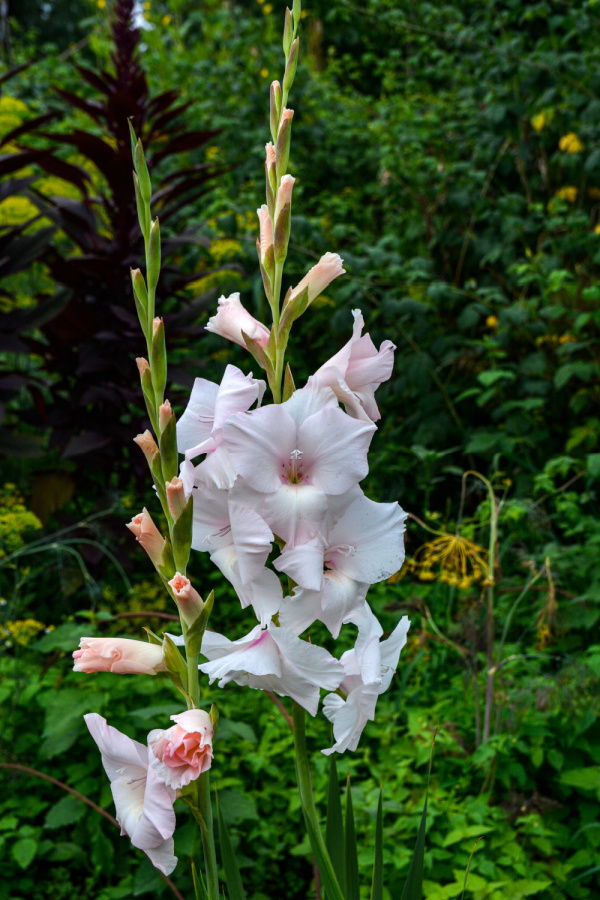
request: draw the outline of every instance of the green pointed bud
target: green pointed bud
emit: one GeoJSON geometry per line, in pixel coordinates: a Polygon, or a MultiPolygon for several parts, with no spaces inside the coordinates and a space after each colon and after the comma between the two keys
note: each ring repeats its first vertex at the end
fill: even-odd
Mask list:
{"type": "Polygon", "coordinates": [[[278,131],[279,119],[281,111],[282,96],[281,87],[278,81],[271,82],[270,93],[270,129],[273,141],[276,141],[278,131]]]}
{"type": "Polygon", "coordinates": [[[188,656],[198,656],[201,651],[202,638],[207,626],[214,603],[214,591],[211,591],[205,601],[201,612],[190,627],[189,627],[185,637],[186,645],[186,652],[188,656]]]}
{"type": "Polygon", "coordinates": [[[139,138],[134,148],[134,164],[138,176],[141,196],[146,205],[150,204],[152,193],[150,177],[146,163],[141,141],[139,138]]]}
{"type": "Polygon", "coordinates": [[[175,685],[183,692],[187,695],[188,689],[188,679],[186,662],[178,648],[169,636],[165,634],[162,644],[163,648],[163,654],[167,673],[175,685]]]}
{"type": "Polygon", "coordinates": [[[134,129],[132,123],[131,117],[128,117],[128,124],[130,136],[132,159],[135,167],[135,153],[137,141],[138,140],[134,129]]]}
{"type": "Polygon", "coordinates": [[[166,384],[167,365],[167,361],[164,324],[163,319],[156,317],[153,321],[153,333],[151,349],[151,371],[153,388],[157,406],[161,405],[166,384]]]}
{"type": "Polygon", "coordinates": [[[154,427],[156,417],[155,414],[154,391],[150,366],[145,358],[136,358],[136,362],[140,376],[141,385],[148,410],[150,416],[154,427]]]}
{"type": "Polygon", "coordinates": [[[165,538],[165,544],[163,549],[160,563],[155,566],[160,575],[167,580],[173,577],[175,573],[175,568],[172,548],[169,540],[165,538]]]}
{"type": "Polygon", "coordinates": [[[297,30],[301,19],[301,0],[293,0],[293,9],[294,29],[297,30]]]}
{"type": "Polygon", "coordinates": [[[242,331],[242,336],[245,342],[247,348],[261,368],[265,370],[267,374],[273,376],[274,374],[274,368],[273,363],[269,356],[257,341],[251,338],[242,331]]]}
{"type": "Polygon", "coordinates": [[[295,76],[299,53],[299,38],[296,38],[293,42],[287,62],[283,82],[283,90],[287,97],[287,95],[292,87],[295,76]]]}
{"type": "Polygon", "coordinates": [[[167,421],[159,437],[159,444],[161,459],[162,474],[165,481],[170,481],[177,476],[178,468],[177,440],[176,435],[176,420],[174,415],[171,415],[167,421]]]}
{"type": "Polygon", "coordinates": [[[137,174],[134,171],[133,175],[137,212],[140,229],[145,241],[148,241],[149,227],[149,210],[145,205],[142,198],[137,174]]]}
{"type": "Polygon", "coordinates": [[[147,633],[148,642],[151,644],[162,646],[163,640],[148,628],[145,626],[143,626],[143,630],[147,633]]]}
{"type": "Polygon", "coordinates": [[[283,107],[282,111],[278,135],[276,145],[276,171],[277,179],[280,180],[286,172],[289,160],[291,136],[292,119],[295,111],[283,107]]]}
{"type": "Polygon", "coordinates": [[[295,386],[293,378],[290,367],[288,362],[286,366],[284,377],[283,396],[283,402],[289,399],[295,391],[295,386]]]}
{"type": "Polygon", "coordinates": [[[147,272],[148,290],[153,292],[156,288],[159,278],[161,262],[161,246],[159,221],[157,217],[152,224],[149,237],[148,246],[148,255],[147,272]]]}
{"type": "Polygon", "coordinates": [[[148,297],[144,278],[140,269],[130,270],[134,295],[134,299],[138,316],[144,334],[146,336],[148,315],[147,316],[148,302],[148,297]]]}
{"type": "Polygon", "coordinates": [[[215,704],[212,704],[209,715],[213,726],[213,735],[216,735],[219,719],[219,714],[218,709],[215,704]]]}
{"type": "Polygon", "coordinates": [[[293,28],[292,13],[290,9],[286,8],[284,24],[283,41],[283,51],[286,58],[288,57],[293,37],[293,28]]]}
{"type": "Polygon", "coordinates": [[[184,570],[187,566],[191,549],[193,520],[193,497],[190,495],[183,510],[175,520],[173,526],[173,538],[175,549],[176,562],[179,571],[184,570]]]}
{"type": "Polygon", "coordinates": [[[274,247],[274,257],[276,263],[283,263],[286,257],[291,227],[291,204],[287,203],[280,211],[277,217],[275,228],[274,247]]]}
{"type": "Polygon", "coordinates": [[[268,211],[271,218],[274,216],[277,186],[276,165],[276,152],[273,143],[270,142],[265,145],[266,154],[265,165],[266,187],[266,196],[268,211]]]}

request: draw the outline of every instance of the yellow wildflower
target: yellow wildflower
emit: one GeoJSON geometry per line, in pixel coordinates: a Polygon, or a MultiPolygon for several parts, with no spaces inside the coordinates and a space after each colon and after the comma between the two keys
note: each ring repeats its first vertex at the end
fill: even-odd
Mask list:
{"type": "Polygon", "coordinates": [[[600,224],[599,224],[595,226],[594,231],[595,234],[600,234],[600,224]]]}
{"type": "Polygon", "coordinates": [[[263,7],[263,12],[265,15],[269,15],[273,11],[273,7],[271,3],[266,3],[263,7]]]}
{"type": "Polygon", "coordinates": [[[486,326],[489,328],[496,328],[498,324],[498,319],[495,315],[491,315],[486,318],[486,326]]]}
{"type": "Polygon", "coordinates": [[[269,70],[265,67],[264,67],[260,69],[260,74],[262,78],[267,78],[269,74],[269,70]]]}
{"type": "Polygon", "coordinates": [[[309,10],[305,9],[302,9],[300,17],[301,19],[305,19],[309,14],[309,10]]]}
{"type": "Polygon", "coordinates": [[[584,148],[584,145],[576,133],[570,132],[559,139],[559,150],[565,152],[572,154],[581,152],[584,148]]]}
{"type": "Polygon", "coordinates": [[[567,186],[562,188],[557,191],[555,196],[561,199],[563,199],[571,203],[575,202],[577,198],[578,194],[578,188],[573,186],[567,186]]]}
{"type": "Polygon", "coordinates": [[[106,0],[97,0],[97,5],[98,9],[103,10],[106,8],[106,0]]]}
{"type": "MultiPolygon", "coordinates": [[[[412,560],[407,560],[406,569],[415,573],[420,581],[432,581],[437,580],[460,589],[467,589],[474,583],[487,578],[487,551],[461,535],[446,533],[421,546],[416,552],[412,560]],[[437,576],[433,569],[439,565],[439,572],[437,576]]],[[[394,583],[401,580],[404,569],[389,578],[388,583],[394,583]]]]}
{"type": "Polygon", "coordinates": [[[535,131],[540,132],[543,128],[546,122],[546,115],[543,111],[530,119],[531,124],[535,131]]]}
{"type": "Polygon", "coordinates": [[[560,336],[558,340],[559,344],[563,345],[567,343],[576,342],[577,338],[573,335],[567,333],[560,336]]]}
{"type": "Polygon", "coordinates": [[[172,19],[171,15],[167,14],[162,17],[162,25],[167,26],[171,23],[172,19]]]}

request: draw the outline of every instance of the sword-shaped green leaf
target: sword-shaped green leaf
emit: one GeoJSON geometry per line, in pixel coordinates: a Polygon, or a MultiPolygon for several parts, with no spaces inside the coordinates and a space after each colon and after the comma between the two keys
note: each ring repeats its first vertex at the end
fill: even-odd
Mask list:
{"type": "Polygon", "coordinates": [[[426,826],[428,791],[432,765],[433,753],[437,728],[433,738],[431,750],[428,773],[425,802],[415,846],[401,900],[422,900],[422,890],[424,855],[426,826]]]}
{"type": "Polygon", "coordinates": [[[344,831],[338,775],[334,755],[330,754],[330,759],[326,830],[326,845],[334,871],[343,892],[345,889],[344,848],[344,831]]]}
{"type": "Polygon", "coordinates": [[[218,818],[219,840],[222,860],[228,892],[229,900],[245,900],[246,897],[242,882],[236,857],[220,807],[217,796],[217,812],[218,818]]]}
{"type": "Polygon", "coordinates": [[[345,802],[345,868],[346,900],[360,900],[359,878],[355,827],[350,784],[350,777],[348,773],[345,802]]]}
{"type": "Polygon", "coordinates": [[[375,850],[371,894],[371,900],[383,900],[383,841],[382,788],[381,786],[379,797],[376,820],[375,839],[375,850]]]}
{"type": "Polygon", "coordinates": [[[205,884],[201,873],[196,870],[194,859],[192,857],[191,862],[192,876],[195,895],[195,900],[208,900],[208,896],[205,884]]]}

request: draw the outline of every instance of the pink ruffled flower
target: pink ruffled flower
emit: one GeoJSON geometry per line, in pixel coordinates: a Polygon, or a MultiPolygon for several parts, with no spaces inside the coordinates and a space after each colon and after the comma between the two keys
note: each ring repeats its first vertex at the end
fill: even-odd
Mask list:
{"type": "Polygon", "coordinates": [[[319,296],[332,281],[340,275],[345,273],[343,267],[343,261],[339,255],[334,253],[328,252],[309,271],[293,290],[289,299],[288,303],[292,301],[303,292],[305,288],[308,288],[308,300],[309,304],[318,296],[319,296]]]}
{"type": "Polygon", "coordinates": [[[161,780],[169,787],[175,790],[182,788],[210,768],[213,756],[212,744],[213,726],[209,714],[202,710],[192,709],[170,717],[176,724],[167,730],[155,729],[148,734],[148,746],[149,764],[161,780]]]}
{"type": "Polygon", "coordinates": [[[135,536],[138,541],[146,551],[155,566],[161,565],[166,542],[158,530],[146,508],[144,508],[142,512],[136,515],[126,526],[135,536]]]}
{"type": "Polygon", "coordinates": [[[102,763],[111,783],[111,789],[116,809],[116,817],[121,829],[121,835],[128,835],[133,845],[145,852],[154,866],[167,876],[176,868],[177,859],[174,855],[173,835],[176,822],[173,806],[177,793],[165,784],[149,766],[148,748],[108,725],[105,719],[97,714],[92,713],[84,716],[86,724],[102,755],[102,763]]]}
{"type": "Polygon", "coordinates": [[[221,296],[218,301],[218,309],[217,314],[209,319],[206,329],[242,346],[247,347],[242,335],[242,331],[249,337],[257,341],[260,346],[264,348],[269,338],[269,329],[252,316],[241,304],[239,291],[227,297],[221,296]]]}
{"type": "Polygon", "coordinates": [[[73,653],[75,672],[111,672],[119,674],[142,674],[153,675],[165,669],[162,646],[132,639],[120,638],[92,638],[82,637],[79,644],[80,648],[73,653]]]}
{"type": "Polygon", "coordinates": [[[317,371],[314,377],[332,389],[349,414],[356,418],[378,420],[380,415],[374,396],[375,391],[380,384],[391,377],[393,367],[395,345],[389,340],[383,341],[378,352],[368,333],[361,337],[364,321],[359,309],[353,311],[354,320],[353,335],[349,342],[317,371]]]}

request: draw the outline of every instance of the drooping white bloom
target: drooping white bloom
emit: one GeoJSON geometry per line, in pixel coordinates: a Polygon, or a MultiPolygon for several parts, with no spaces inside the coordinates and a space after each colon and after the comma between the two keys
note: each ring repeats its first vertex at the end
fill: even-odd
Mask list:
{"type": "Polygon", "coordinates": [[[355,647],[343,654],[340,660],[344,668],[345,676],[339,687],[348,694],[345,701],[337,694],[329,694],[324,699],[323,710],[327,718],[332,722],[335,742],[332,747],[322,751],[326,755],[335,752],[343,752],[347,749],[355,750],[367,721],[374,720],[377,699],[389,686],[397,666],[401,650],[405,645],[410,622],[407,617],[403,617],[390,636],[385,641],[380,641],[383,632],[379,623],[369,607],[365,606],[364,614],[357,622],[359,631],[355,647]]]}
{"type": "Polygon", "coordinates": [[[123,734],[107,724],[106,720],[95,712],[84,716],[86,724],[102,755],[102,763],[109,778],[116,809],[116,817],[121,829],[121,834],[128,836],[134,846],[144,851],[154,866],[166,875],[173,871],[177,863],[174,853],[173,834],[176,822],[173,808],[176,792],[162,781],[149,765],[147,747],[123,734]]]}
{"type": "Polygon", "coordinates": [[[213,632],[206,632],[203,639],[201,652],[209,661],[199,666],[200,670],[209,676],[210,684],[218,678],[220,688],[231,681],[254,689],[269,690],[294,699],[312,715],[316,715],[319,699],[319,688],[335,691],[344,675],[343,665],[324,649],[301,640],[290,632],[271,624],[264,630],[259,624],[245,637],[233,642],[221,635],[213,632]]]}

